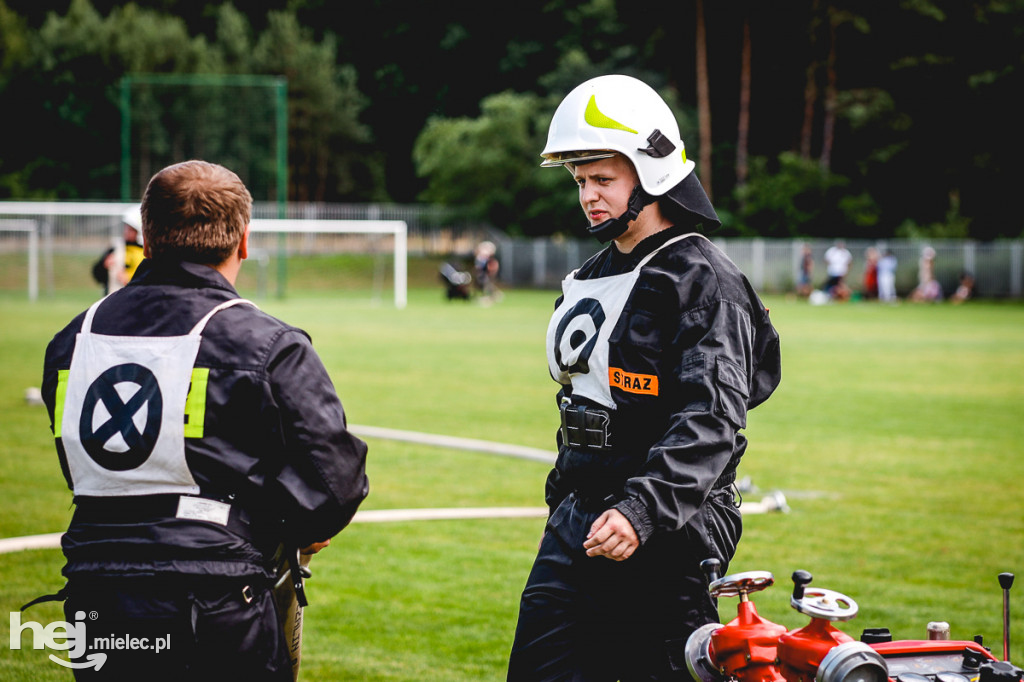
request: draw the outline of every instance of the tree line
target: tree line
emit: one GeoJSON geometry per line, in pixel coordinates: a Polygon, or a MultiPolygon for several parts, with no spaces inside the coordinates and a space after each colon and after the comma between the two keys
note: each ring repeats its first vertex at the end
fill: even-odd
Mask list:
{"type": "Polygon", "coordinates": [[[0,152],[0,198],[115,199],[121,189],[119,83],[128,74],[263,74],[287,77],[288,201],[432,203],[456,207],[463,216],[523,235],[582,234],[584,228],[573,185],[565,173],[537,167],[551,113],[573,86],[594,75],[625,72],[657,88],[676,112],[687,151],[724,221],[723,234],[774,237],[1019,237],[1024,230],[1013,206],[1024,148],[1016,120],[1015,95],[1022,91],[1024,0],[903,0],[883,3],[825,0],[762,3],[751,0],[528,0],[502,4],[471,1],[367,0],[361,3],[285,0],[254,4],[207,4],[177,0],[71,0],[59,8],[32,0],[0,0],[0,83],[9,143],[0,152]]]}

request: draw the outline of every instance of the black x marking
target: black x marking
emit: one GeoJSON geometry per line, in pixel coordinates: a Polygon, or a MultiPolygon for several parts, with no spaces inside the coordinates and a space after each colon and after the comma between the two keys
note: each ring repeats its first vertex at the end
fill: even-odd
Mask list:
{"type": "Polygon", "coordinates": [[[157,379],[149,369],[133,362],[112,367],[103,372],[88,389],[83,404],[79,427],[82,444],[91,458],[104,468],[114,471],[123,471],[136,468],[145,462],[152,453],[161,428],[162,396],[157,379]],[[125,381],[138,384],[139,390],[127,401],[122,401],[114,386],[125,381]],[[118,431],[130,449],[125,452],[113,452],[104,448],[105,443],[118,431]],[[92,427],[94,413],[100,401],[111,416],[109,420],[102,424],[94,431],[92,427]],[[141,434],[136,426],[133,417],[145,407],[146,411],[145,426],[141,434]]]}

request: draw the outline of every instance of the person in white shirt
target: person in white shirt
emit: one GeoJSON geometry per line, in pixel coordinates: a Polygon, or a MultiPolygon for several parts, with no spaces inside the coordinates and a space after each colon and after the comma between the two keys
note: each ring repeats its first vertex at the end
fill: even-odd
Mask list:
{"type": "Polygon", "coordinates": [[[853,257],[843,241],[838,241],[825,252],[826,271],[828,278],[823,290],[833,299],[846,300],[849,296],[849,288],[846,284],[845,280],[853,257]]]}

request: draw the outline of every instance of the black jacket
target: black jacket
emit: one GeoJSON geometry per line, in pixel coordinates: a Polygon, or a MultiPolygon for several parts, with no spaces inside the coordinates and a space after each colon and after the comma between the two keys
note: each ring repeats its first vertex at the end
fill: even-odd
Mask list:
{"type": "MultiPolygon", "coordinates": [[[[185,438],[186,460],[202,497],[229,503],[233,509],[229,525],[176,518],[177,495],[151,495],[115,498],[75,497],[76,510],[63,542],[66,575],[136,575],[199,574],[219,576],[273,575],[272,554],[280,542],[299,547],[334,536],[349,523],[369,489],[365,471],[366,444],[348,432],[341,402],[307,334],[247,305],[236,305],[213,315],[204,332],[195,366],[210,369],[205,401],[205,421],[202,438],[185,438]]],[[[239,296],[231,285],[215,270],[198,264],[145,260],[129,285],[105,299],[96,312],[92,331],[106,335],[145,336],[181,336],[217,304],[239,296]]],[[[53,429],[59,370],[67,370],[84,314],[78,316],[50,342],[46,352],[42,389],[53,429]]],[[[69,488],[74,488],[60,437],[55,444],[69,488]]]]}
{"type": "MultiPolygon", "coordinates": [[[[612,452],[596,452],[567,448],[560,442],[556,466],[548,478],[546,501],[553,511],[570,492],[615,496],[614,506],[628,518],[643,543],[655,532],[679,531],[696,512],[714,488],[732,475],[747,444],[740,430],[746,426],[746,412],[769,398],[781,379],[779,339],[766,310],[745,277],[726,255],[704,237],[692,236],[665,247],[646,264],[609,339],[609,366],[632,374],[658,377],[658,394],[611,387],[616,409],[612,417],[612,452]]],[[[684,230],[672,227],[646,238],[627,255],[610,245],[585,263],[574,277],[585,280],[628,272],[645,256],[684,230]]],[[[571,385],[560,390],[558,398],[571,397],[571,385]]]]}

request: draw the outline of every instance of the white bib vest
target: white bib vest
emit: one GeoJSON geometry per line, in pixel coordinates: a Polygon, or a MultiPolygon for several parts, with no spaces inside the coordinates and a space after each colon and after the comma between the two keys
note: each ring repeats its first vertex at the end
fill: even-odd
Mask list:
{"type": "Polygon", "coordinates": [[[646,256],[629,272],[588,280],[575,280],[576,271],[571,272],[562,282],[563,299],[551,318],[547,331],[546,346],[550,374],[559,383],[572,386],[573,395],[584,397],[612,410],[617,408],[612,396],[609,375],[609,338],[638,280],[642,268],[662,249],[673,243],[698,234],[691,233],[670,239],[646,256]]]}
{"type": "Polygon", "coordinates": [[[92,333],[91,326],[95,312],[102,300],[92,305],[87,312],[76,341],[69,369],[60,431],[76,496],[128,496],[172,493],[194,495],[200,492],[185,459],[185,407],[202,333],[210,318],[219,311],[238,304],[256,305],[246,299],[232,299],[215,307],[202,318],[187,335],[170,337],[109,336],[92,333]]]}

